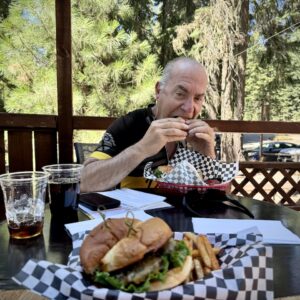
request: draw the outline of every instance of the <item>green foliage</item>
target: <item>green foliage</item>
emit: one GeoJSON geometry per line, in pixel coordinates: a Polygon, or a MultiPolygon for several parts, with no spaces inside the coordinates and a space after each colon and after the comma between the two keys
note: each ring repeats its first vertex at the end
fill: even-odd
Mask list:
{"type": "Polygon", "coordinates": [[[195,11],[198,6],[202,6],[205,1],[183,0],[154,0],[154,4],[157,10],[157,18],[159,25],[156,29],[156,33],[153,39],[153,51],[159,55],[160,61],[160,66],[165,66],[168,61],[178,56],[178,55],[174,50],[172,43],[176,36],[176,32],[177,26],[187,23],[191,22],[193,19],[195,11]]]}
{"type": "Polygon", "coordinates": [[[262,105],[268,104],[270,107],[270,116],[268,116],[271,120],[292,121],[299,121],[300,97],[300,60],[298,55],[300,48],[300,29],[299,25],[288,30],[284,30],[292,25],[300,21],[299,2],[291,1],[286,1],[281,3],[274,1],[253,1],[253,17],[255,20],[252,25],[253,32],[252,32],[250,48],[248,51],[245,108],[245,119],[250,120],[259,120],[263,117],[261,111],[262,105]]]}
{"type": "Polygon", "coordinates": [[[74,114],[100,115],[117,116],[136,108],[151,102],[153,93],[149,93],[149,84],[154,88],[155,81],[159,77],[160,71],[157,65],[157,57],[151,53],[151,48],[149,44],[146,40],[141,41],[136,32],[130,31],[122,24],[118,20],[126,19],[128,21],[130,17],[134,16],[133,9],[125,2],[124,4],[116,1],[106,1],[97,2],[92,12],[96,17],[91,18],[89,7],[85,1],[77,4],[77,10],[82,14],[76,13],[73,23],[74,48],[77,50],[74,53],[74,87],[82,92],[74,94],[74,114]],[[97,12],[95,8],[98,4],[97,12]],[[103,13],[97,13],[98,10],[103,13]]]}
{"type": "Polygon", "coordinates": [[[159,70],[157,67],[157,58],[151,54],[151,48],[149,44],[146,40],[140,40],[136,32],[127,28],[129,20],[134,16],[134,10],[127,2],[111,1],[97,1],[92,11],[95,17],[92,18],[88,2],[81,2],[77,6],[78,12],[82,12],[82,14],[75,13],[73,29],[74,40],[76,51],[74,55],[75,62],[74,67],[74,86],[82,91],[74,96],[75,103],[81,103],[81,106],[74,105],[74,114],[102,115],[117,116],[148,103],[151,102],[153,93],[148,93],[149,77],[153,87],[159,75],[159,70]],[[138,75],[144,72],[148,72],[149,76],[142,78],[138,75]],[[125,24],[121,24],[119,20],[126,20],[125,24]],[[77,95],[81,95],[80,99],[76,99],[77,95]]]}
{"type": "MultiPolygon", "coordinates": [[[[155,82],[159,79],[162,68],[169,60],[179,55],[190,55],[203,62],[207,67],[210,77],[210,87],[208,91],[205,115],[215,119],[224,117],[224,110],[232,111],[226,115],[232,118],[242,118],[243,114],[242,110],[243,102],[237,92],[243,79],[243,74],[237,67],[242,61],[238,61],[239,45],[248,38],[241,33],[240,22],[241,17],[237,12],[239,1],[216,0],[212,1],[173,0],[73,0],[72,6],[73,110],[75,115],[118,116],[130,110],[144,106],[153,100],[155,82]]],[[[57,114],[55,27],[55,1],[51,0],[28,1],[24,0],[13,1],[3,0],[0,5],[0,110],[11,112],[57,114]]],[[[250,0],[249,46],[251,49],[247,51],[246,90],[244,119],[261,120],[261,105],[270,103],[272,120],[299,120],[300,78],[300,61],[299,57],[300,37],[299,26],[275,36],[275,34],[300,21],[300,2],[293,0],[281,1],[265,0],[250,0]]]]}
{"type": "Polygon", "coordinates": [[[19,0],[21,1],[11,3],[9,15],[0,25],[0,36],[1,40],[0,45],[0,72],[6,80],[3,84],[5,101],[4,104],[7,112],[38,113],[54,113],[56,110],[56,92],[55,53],[54,5],[52,0],[34,1],[19,0]]]}
{"type": "MultiPolygon", "coordinates": [[[[147,40],[140,40],[141,32],[137,33],[128,25],[134,14],[135,9],[126,1],[97,0],[73,1],[72,4],[73,98],[73,110],[75,115],[118,116],[132,109],[151,103],[155,82],[159,77],[158,59],[151,51],[151,47],[147,40]]],[[[38,113],[57,113],[55,37],[54,1],[50,0],[36,1],[29,2],[25,0],[21,0],[11,6],[8,18],[0,24],[0,54],[0,71],[10,84],[2,83],[5,90],[5,109],[9,112],[38,113]]]]}
{"type": "Polygon", "coordinates": [[[9,10],[9,6],[12,1],[13,0],[1,0],[0,5],[0,20],[5,19],[8,15],[9,10]]]}

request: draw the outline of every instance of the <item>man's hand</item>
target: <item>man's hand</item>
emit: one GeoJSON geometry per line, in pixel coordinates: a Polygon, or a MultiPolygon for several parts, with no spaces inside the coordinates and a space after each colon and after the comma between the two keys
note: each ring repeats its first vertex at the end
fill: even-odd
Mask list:
{"type": "Polygon", "coordinates": [[[177,141],[185,140],[187,136],[187,132],[189,128],[184,119],[180,118],[166,118],[153,121],[142,139],[138,143],[144,153],[146,153],[148,157],[154,155],[160,151],[167,143],[177,141]]]}
{"type": "Polygon", "coordinates": [[[188,135],[186,139],[187,142],[192,146],[194,150],[199,152],[204,155],[209,156],[212,158],[215,158],[215,152],[214,148],[215,140],[215,134],[213,129],[205,122],[198,119],[193,119],[191,120],[187,120],[186,123],[188,126],[188,135]]]}

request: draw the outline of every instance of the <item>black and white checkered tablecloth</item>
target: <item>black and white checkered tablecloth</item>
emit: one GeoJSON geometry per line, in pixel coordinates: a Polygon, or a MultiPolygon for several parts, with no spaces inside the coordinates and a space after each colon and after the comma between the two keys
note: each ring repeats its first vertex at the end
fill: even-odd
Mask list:
{"type": "MultiPolygon", "coordinates": [[[[99,299],[120,300],[159,299],[163,300],[178,299],[227,299],[231,300],[236,299],[251,299],[255,300],[260,299],[273,299],[273,279],[272,256],[272,248],[261,243],[262,238],[261,235],[249,234],[238,235],[234,234],[212,234],[208,235],[209,240],[214,246],[223,248],[220,255],[221,269],[214,271],[208,276],[201,280],[176,287],[172,289],[158,292],[150,292],[138,294],[131,294],[117,290],[113,290],[105,288],[98,288],[93,285],[82,276],[82,269],[80,265],[79,254],[79,249],[84,238],[87,232],[82,233],[73,235],[73,250],[69,257],[69,262],[67,266],[56,264],[46,261],[41,261],[29,260],[19,273],[13,278],[16,282],[39,294],[52,299],[83,299],[90,300],[99,299]]],[[[181,238],[183,233],[175,233],[175,238],[181,238]]]]}
{"type": "Polygon", "coordinates": [[[195,151],[183,148],[178,148],[173,158],[169,162],[169,166],[170,164],[174,168],[171,173],[165,175],[162,179],[158,179],[154,174],[152,168],[152,162],[147,163],[144,170],[144,177],[148,179],[162,181],[166,182],[179,184],[198,185],[202,185],[204,182],[200,180],[197,171],[200,170],[203,176],[204,181],[205,180],[220,178],[222,182],[226,182],[230,181],[237,175],[239,168],[238,162],[230,163],[219,161],[203,155],[195,151]],[[193,168],[189,168],[189,164],[193,166],[193,168]]]}

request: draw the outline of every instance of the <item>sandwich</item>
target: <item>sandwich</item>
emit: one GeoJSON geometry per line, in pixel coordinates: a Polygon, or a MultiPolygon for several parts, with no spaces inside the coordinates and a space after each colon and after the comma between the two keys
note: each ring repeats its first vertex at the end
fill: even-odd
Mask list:
{"type": "Polygon", "coordinates": [[[173,167],[169,165],[162,165],[160,166],[159,166],[155,169],[153,173],[157,178],[161,178],[165,175],[169,173],[173,170],[173,167]]]}
{"type": "Polygon", "coordinates": [[[192,258],[189,250],[184,241],[178,241],[173,239],[173,234],[169,226],[161,218],[152,218],[144,222],[134,219],[130,219],[130,225],[127,218],[122,219],[109,219],[92,230],[83,242],[80,252],[80,260],[84,271],[95,284],[105,287],[122,290],[128,292],[135,292],[139,293],[149,291],[157,291],[172,288],[182,283],[189,277],[192,267],[192,258]]]}

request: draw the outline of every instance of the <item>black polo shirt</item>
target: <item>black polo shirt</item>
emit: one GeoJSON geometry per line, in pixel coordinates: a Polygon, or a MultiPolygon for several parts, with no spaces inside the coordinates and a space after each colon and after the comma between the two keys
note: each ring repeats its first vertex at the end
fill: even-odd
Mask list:
{"type": "MultiPolygon", "coordinates": [[[[90,156],[99,159],[107,159],[115,156],[122,152],[125,149],[141,140],[154,118],[152,113],[151,106],[146,107],[148,108],[139,109],[131,112],[119,118],[111,124],[105,133],[96,150],[90,156]]],[[[144,168],[146,163],[150,161],[154,162],[153,166],[157,166],[169,163],[168,162],[167,154],[164,146],[157,154],[144,160],[121,182],[121,187],[137,188],[142,187],[147,187],[149,184],[143,177],[144,168]]]]}

